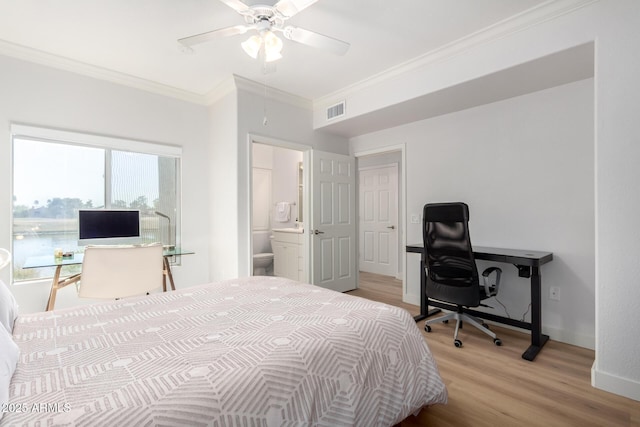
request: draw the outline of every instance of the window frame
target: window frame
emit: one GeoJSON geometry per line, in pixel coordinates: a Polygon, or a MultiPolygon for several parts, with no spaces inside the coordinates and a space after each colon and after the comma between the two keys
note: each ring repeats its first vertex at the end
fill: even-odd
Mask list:
{"type": "MultiPolygon", "coordinates": [[[[11,170],[10,193],[11,201],[14,196],[14,187],[13,183],[15,171],[14,156],[14,145],[16,139],[20,139],[65,145],[98,148],[104,150],[105,169],[104,186],[105,208],[109,208],[111,204],[112,184],[111,185],[112,172],[110,167],[112,151],[120,151],[152,155],[176,159],[176,193],[175,236],[175,245],[180,246],[181,239],[182,197],[182,147],[178,146],[138,140],[48,128],[15,123],[11,123],[10,127],[11,147],[11,170]]],[[[15,221],[13,205],[11,205],[10,220],[10,236],[14,235],[14,225],[15,221]]],[[[33,281],[48,280],[50,276],[31,279],[20,280],[21,284],[33,281]]],[[[173,257],[171,264],[180,264],[180,257],[173,257]]],[[[14,242],[12,237],[11,242],[12,251],[14,242]]],[[[13,269],[11,269],[11,275],[13,283],[13,269]]]]}

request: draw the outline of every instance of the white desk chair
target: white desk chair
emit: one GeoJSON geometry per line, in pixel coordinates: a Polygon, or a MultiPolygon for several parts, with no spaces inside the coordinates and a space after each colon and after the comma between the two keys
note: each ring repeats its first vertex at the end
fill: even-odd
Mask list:
{"type": "Polygon", "coordinates": [[[0,249],[0,270],[1,270],[5,267],[11,263],[11,253],[5,249],[1,248],[0,249]]]}
{"type": "Polygon", "coordinates": [[[161,242],[152,244],[144,245],[104,246],[87,246],[85,249],[78,295],[83,298],[114,299],[142,295],[162,287],[163,279],[163,250],[161,242]]]}

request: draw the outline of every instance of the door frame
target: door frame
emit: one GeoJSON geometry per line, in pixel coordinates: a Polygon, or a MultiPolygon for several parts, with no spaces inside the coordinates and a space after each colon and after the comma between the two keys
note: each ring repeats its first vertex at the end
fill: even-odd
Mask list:
{"type": "MultiPolygon", "coordinates": [[[[248,133],[246,145],[247,153],[247,166],[248,176],[245,189],[246,198],[245,202],[249,208],[249,213],[247,216],[245,226],[247,231],[247,247],[249,247],[247,264],[249,268],[248,276],[253,275],[253,240],[252,236],[253,226],[252,220],[253,204],[253,188],[251,176],[253,165],[253,143],[268,145],[280,148],[284,148],[302,152],[303,156],[303,183],[305,190],[303,193],[303,218],[308,219],[310,214],[309,205],[310,201],[309,190],[309,169],[310,152],[314,148],[310,145],[284,140],[253,133],[248,133]]],[[[305,256],[306,267],[305,272],[305,282],[309,284],[311,264],[309,239],[304,238],[303,241],[303,249],[305,256]]],[[[303,221],[305,227],[307,221],[303,221]]]]}
{"type": "MultiPolygon", "coordinates": [[[[401,240],[401,248],[406,248],[407,227],[406,208],[406,186],[407,182],[406,159],[406,143],[391,145],[372,149],[353,152],[352,155],[358,159],[361,157],[384,154],[394,152],[400,152],[401,161],[400,162],[400,171],[398,177],[400,186],[398,218],[402,218],[402,231],[399,230],[399,236],[401,240]]],[[[402,301],[408,303],[413,303],[408,298],[407,280],[406,250],[399,249],[398,260],[398,267],[402,265],[401,279],[402,281],[402,301]]],[[[356,205],[357,215],[360,216],[359,207],[359,199],[356,205]]],[[[357,221],[357,232],[358,240],[360,234],[359,225],[359,221],[357,221]]],[[[359,187],[359,181],[355,184],[359,187]]],[[[358,245],[361,243],[358,241],[358,245]]]]}
{"type": "MultiPolygon", "coordinates": [[[[357,175],[358,197],[360,197],[359,183],[360,177],[360,172],[363,171],[378,169],[396,167],[396,186],[398,186],[400,182],[400,175],[398,172],[398,163],[388,163],[373,166],[369,166],[361,168],[357,167],[357,175]]],[[[398,227],[398,238],[396,246],[397,258],[396,260],[395,271],[393,275],[396,279],[402,280],[402,276],[398,274],[401,260],[400,253],[400,245],[401,241],[400,234],[400,227],[398,227]]],[[[400,194],[397,194],[397,221],[399,225],[401,219],[400,204],[400,194]]],[[[359,204],[360,200],[358,200],[358,207],[356,208],[358,217],[358,226],[359,228],[361,221],[359,217],[359,204]]],[[[358,228],[358,240],[360,236],[360,229],[358,228]]],[[[360,260],[360,254],[357,259],[360,260]]],[[[360,240],[357,245],[360,245],[360,240]]]]}

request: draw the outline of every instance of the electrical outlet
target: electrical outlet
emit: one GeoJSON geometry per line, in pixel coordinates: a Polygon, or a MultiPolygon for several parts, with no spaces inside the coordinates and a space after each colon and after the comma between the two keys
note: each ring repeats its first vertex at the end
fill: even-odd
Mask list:
{"type": "Polygon", "coordinates": [[[410,219],[411,223],[415,224],[419,224],[420,222],[420,216],[416,214],[412,214],[410,219]]]}
{"type": "Polygon", "coordinates": [[[549,298],[552,300],[560,301],[560,289],[557,287],[550,287],[550,293],[549,298]]]}

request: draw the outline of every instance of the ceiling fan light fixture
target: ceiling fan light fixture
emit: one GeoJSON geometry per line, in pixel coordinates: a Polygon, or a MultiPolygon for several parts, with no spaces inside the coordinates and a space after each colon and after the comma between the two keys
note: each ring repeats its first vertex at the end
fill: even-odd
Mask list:
{"type": "Polygon", "coordinates": [[[278,37],[271,31],[267,31],[263,33],[263,37],[266,49],[273,51],[279,51],[278,52],[282,50],[283,44],[282,40],[278,37]]]}
{"type": "Polygon", "coordinates": [[[259,54],[262,43],[262,39],[259,35],[254,35],[249,38],[241,44],[244,51],[252,58],[257,59],[259,54]]]}
{"type": "Polygon", "coordinates": [[[283,47],[283,43],[281,39],[274,34],[274,33],[270,31],[266,31],[261,35],[264,41],[265,57],[265,62],[272,62],[282,58],[281,51],[283,47]]]}
{"type": "Polygon", "coordinates": [[[280,52],[267,52],[265,55],[265,62],[273,62],[282,58],[282,54],[281,56],[280,52]]]}
{"type": "MultiPolygon", "coordinates": [[[[254,31],[258,33],[241,43],[243,50],[252,58],[270,62],[282,58],[281,51],[283,47],[283,41],[275,35],[273,31],[282,33],[283,37],[294,42],[332,52],[339,55],[344,55],[351,46],[347,42],[302,28],[283,25],[287,20],[318,1],[319,0],[272,0],[269,5],[261,4],[247,5],[241,0],[219,0],[233,9],[245,19],[245,25],[237,25],[181,38],[177,41],[186,48],[222,37],[226,37],[244,34],[248,31],[254,31]]],[[[253,4],[258,0],[252,0],[253,4]]]]}

